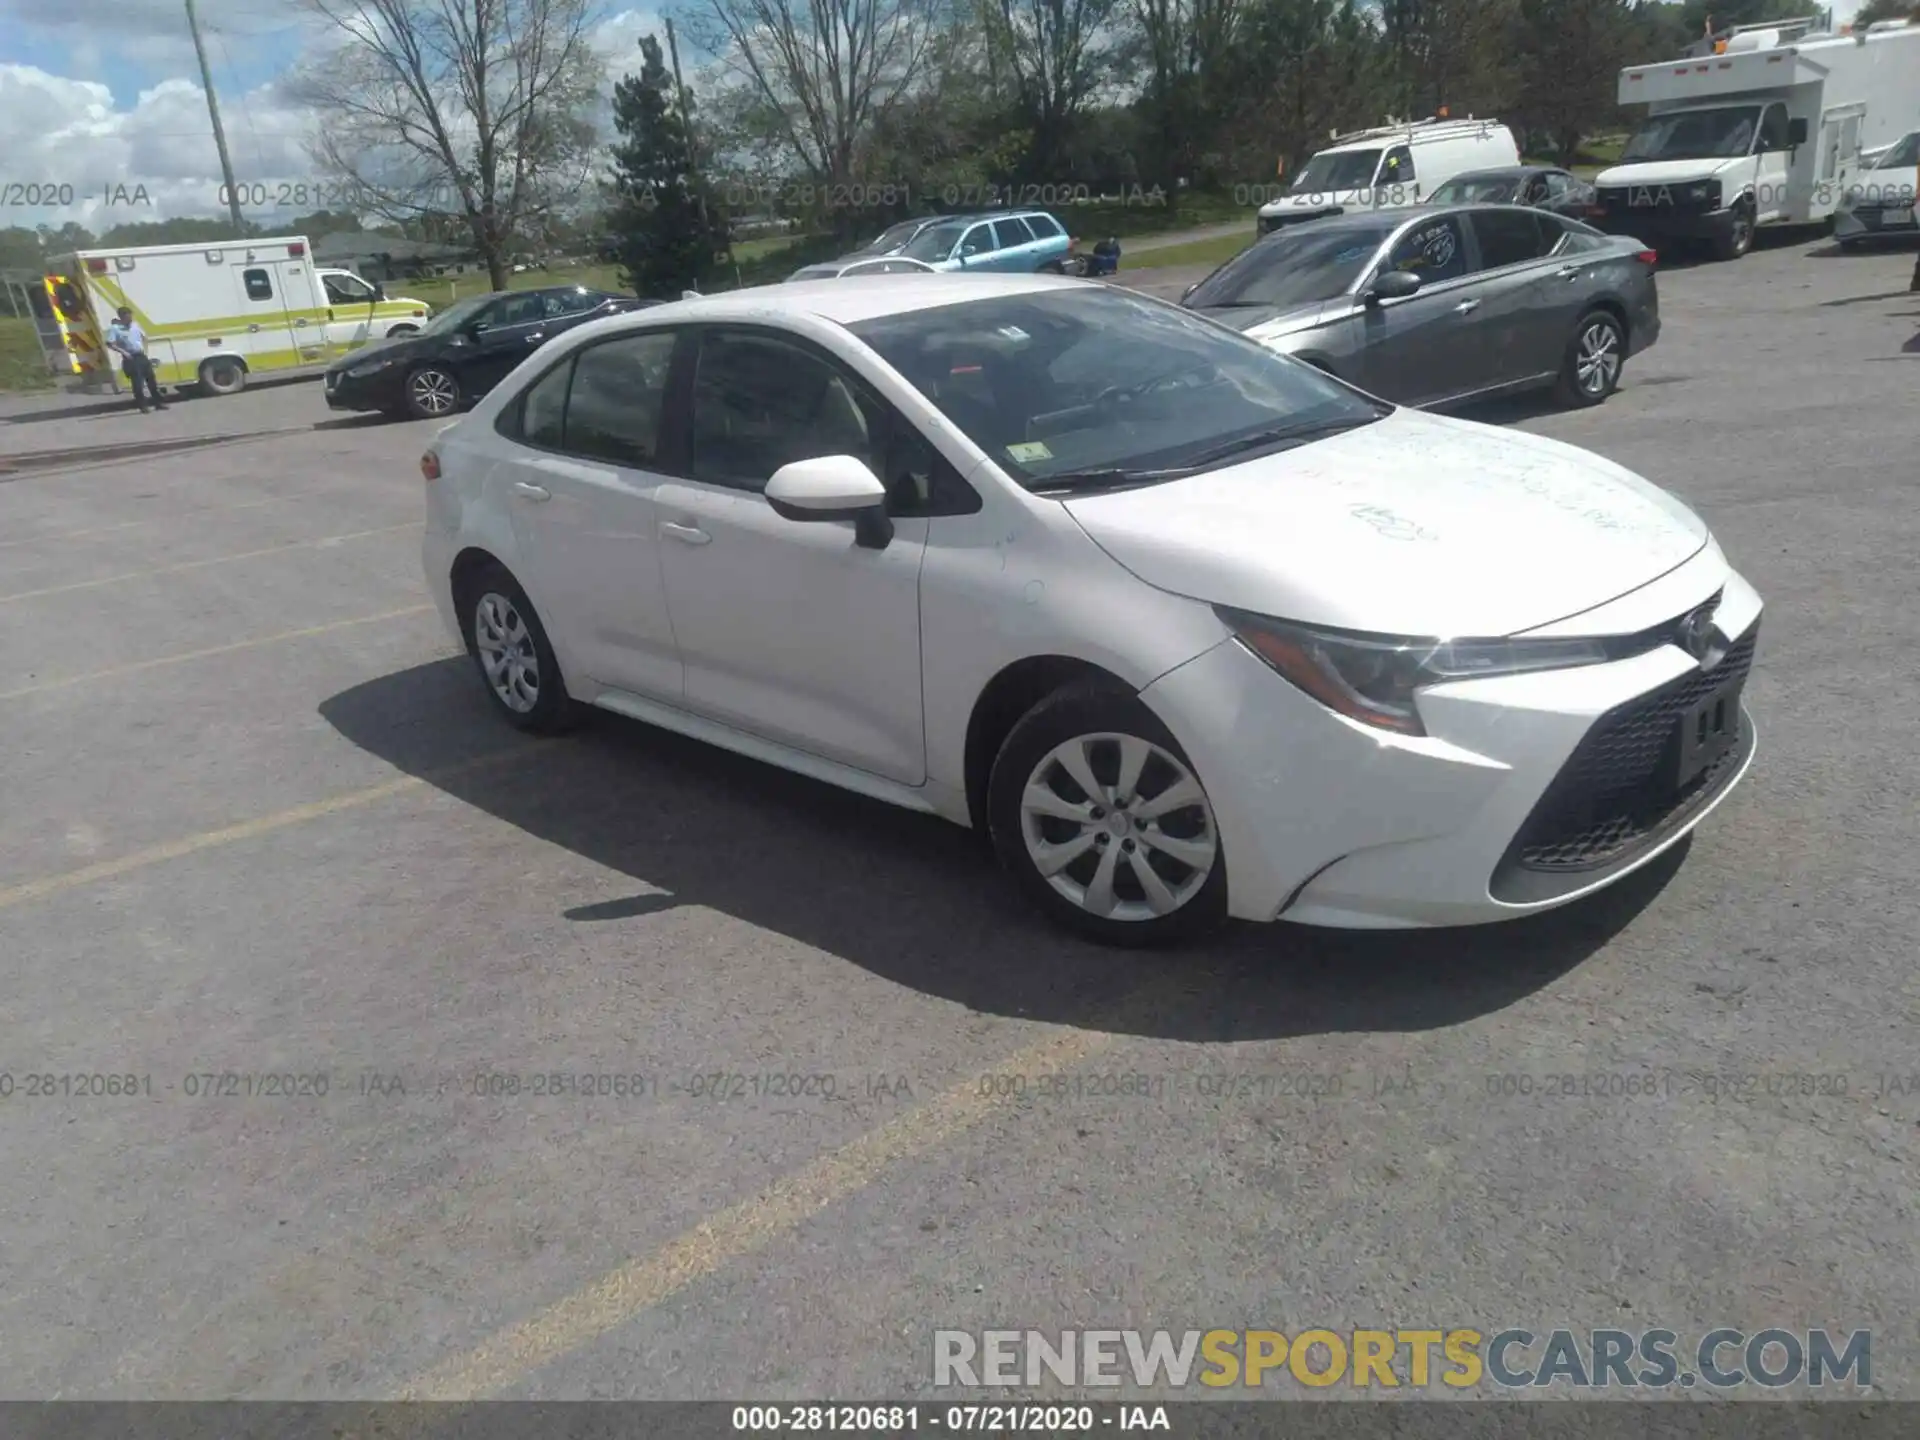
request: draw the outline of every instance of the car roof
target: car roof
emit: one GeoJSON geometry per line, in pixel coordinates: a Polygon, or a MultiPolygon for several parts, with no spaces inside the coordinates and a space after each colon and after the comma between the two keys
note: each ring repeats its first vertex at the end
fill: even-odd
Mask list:
{"type": "Polygon", "coordinates": [[[1052,275],[993,275],[933,272],[799,281],[669,302],[648,310],[648,323],[670,321],[681,323],[740,321],[803,313],[845,326],[878,318],[977,299],[996,298],[1064,288],[1103,292],[1106,286],[1052,275]]]}
{"type": "Polygon", "coordinates": [[[1548,166],[1520,165],[1496,167],[1464,172],[1451,177],[1447,184],[1463,181],[1480,181],[1496,179],[1520,179],[1539,174],[1552,173],[1565,173],[1560,167],[1548,166]]]}

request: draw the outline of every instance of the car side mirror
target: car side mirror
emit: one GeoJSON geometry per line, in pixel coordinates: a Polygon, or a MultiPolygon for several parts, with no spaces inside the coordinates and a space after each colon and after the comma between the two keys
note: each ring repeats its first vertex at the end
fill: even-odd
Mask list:
{"type": "Polygon", "coordinates": [[[372,298],[375,303],[383,302],[387,299],[383,284],[377,282],[372,285],[372,298]]]}
{"type": "Polygon", "coordinates": [[[1363,298],[1370,308],[1385,301],[1403,299],[1415,294],[1421,287],[1422,279],[1416,272],[1395,269],[1382,273],[1364,293],[1363,298]]]}
{"type": "Polygon", "coordinates": [[[1794,118],[1789,121],[1788,132],[1788,144],[1790,148],[1797,147],[1806,143],[1809,133],[1808,121],[1804,118],[1794,118]]]}
{"type": "Polygon", "coordinates": [[[1182,305],[1193,296],[1192,295],[1199,289],[1200,282],[1195,282],[1187,287],[1182,293],[1180,299],[1182,305]]]}
{"type": "Polygon", "coordinates": [[[764,493],[771,508],[784,519],[804,523],[853,519],[856,523],[856,543],[866,548],[884,549],[893,537],[894,527],[886,509],[887,489],[866,463],[853,455],[837,454],[797,461],[781,467],[769,480],[764,493]]]}

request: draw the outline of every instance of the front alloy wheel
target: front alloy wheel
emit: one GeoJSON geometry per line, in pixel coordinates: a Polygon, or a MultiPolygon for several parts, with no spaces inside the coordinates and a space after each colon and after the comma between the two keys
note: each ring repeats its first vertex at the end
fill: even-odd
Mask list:
{"type": "Polygon", "coordinates": [[[989,822],[997,852],[1031,898],[1058,921],[1105,943],[1134,946],[1162,943],[1207,930],[1226,917],[1226,864],[1212,808],[1194,768],[1156,716],[1135,697],[1111,688],[1089,686],[1067,689],[1041,702],[1012,730],[996,761],[988,788],[989,822]]]}
{"type": "Polygon", "coordinates": [[[459,405],[459,386],[453,375],[437,367],[429,366],[416,371],[408,378],[406,391],[408,408],[418,418],[438,418],[452,413],[459,405]]]}

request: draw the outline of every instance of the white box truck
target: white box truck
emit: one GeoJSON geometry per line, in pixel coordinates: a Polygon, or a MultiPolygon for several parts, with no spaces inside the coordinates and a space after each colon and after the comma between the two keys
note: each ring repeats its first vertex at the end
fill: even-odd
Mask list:
{"type": "Polygon", "coordinates": [[[1334,137],[1328,146],[1316,152],[1285,186],[1275,185],[1271,198],[1258,210],[1257,227],[1262,236],[1294,224],[1354,209],[1394,209],[1415,206],[1448,180],[1470,171],[1519,165],[1521,156],[1509,127],[1492,120],[1435,118],[1417,122],[1397,123],[1334,137]]]}
{"type": "Polygon", "coordinates": [[[432,314],[424,301],[387,296],[382,288],[344,270],[314,266],[306,237],[288,237],[78,251],[49,262],[44,283],[55,324],[42,329],[44,351],[52,372],[95,381],[113,376],[116,360],[104,347],[104,336],[119,307],[130,307],[144,332],[160,386],[195,386],[214,396],[242,390],[250,376],[323,371],[328,363],[362,344],[419,329],[432,314]]]}
{"type": "Polygon", "coordinates": [[[1757,226],[1823,223],[1844,199],[1862,151],[1892,143],[1920,121],[1920,27],[1894,22],[1839,36],[1817,32],[1809,20],[1737,28],[1699,53],[1668,62],[1630,67],[1619,76],[1619,102],[1648,106],[1646,118],[1622,150],[1621,161],[1595,178],[1600,226],[1654,245],[1704,243],[1721,259],[1737,259],[1752,247],[1757,226]]]}

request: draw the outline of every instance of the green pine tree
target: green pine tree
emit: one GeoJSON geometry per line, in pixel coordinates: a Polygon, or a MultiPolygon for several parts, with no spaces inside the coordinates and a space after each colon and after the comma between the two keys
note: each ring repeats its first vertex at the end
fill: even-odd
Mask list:
{"type": "Polygon", "coordinates": [[[624,283],[641,297],[672,300],[688,289],[698,289],[721,269],[729,243],[727,219],[715,197],[697,175],[692,147],[681,107],[675,104],[675,86],[657,39],[647,35],[640,44],[645,58],[640,76],[624,76],[614,88],[614,122],[620,138],[612,150],[615,176],[611,228],[624,283]]]}

